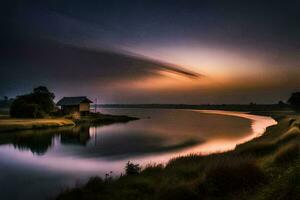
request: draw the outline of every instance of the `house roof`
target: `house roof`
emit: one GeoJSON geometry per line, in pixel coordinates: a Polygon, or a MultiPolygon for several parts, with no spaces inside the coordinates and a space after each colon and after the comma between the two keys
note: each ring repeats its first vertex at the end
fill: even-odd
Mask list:
{"type": "Polygon", "coordinates": [[[58,106],[62,106],[75,105],[79,105],[79,104],[84,102],[89,103],[94,103],[85,96],[81,96],[79,97],[64,97],[60,100],[57,103],[58,106]]]}

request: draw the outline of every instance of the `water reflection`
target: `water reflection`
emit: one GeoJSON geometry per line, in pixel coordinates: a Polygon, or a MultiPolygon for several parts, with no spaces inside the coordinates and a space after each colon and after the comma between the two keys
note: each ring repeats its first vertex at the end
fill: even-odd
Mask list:
{"type": "Polygon", "coordinates": [[[11,142],[15,148],[16,148],[23,151],[25,150],[29,150],[34,154],[41,155],[45,154],[49,147],[50,148],[52,146],[52,142],[54,135],[55,134],[49,133],[42,133],[36,132],[34,133],[22,134],[18,134],[13,137],[11,142]]]}
{"type": "Polygon", "coordinates": [[[69,130],[65,130],[60,132],[59,131],[61,144],[65,144],[66,145],[70,144],[75,145],[81,145],[86,146],[91,137],[90,136],[90,127],[88,126],[77,126],[69,130]]]}
{"type": "Polygon", "coordinates": [[[217,111],[204,111],[180,110],[165,110],[153,109],[149,110],[135,109],[128,110],[124,109],[121,113],[137,116],[143,119],[126,124],[116,124],[108,126],[100,126],[96,127],[82,126],[70,127],[41,130],[31,130],[5,134],[0,134],[0,144],[12,144],[14,148],[20,151],[29,151],[38,156],[45,155],[50,149],[50,154],[58,154],[61,156],[66,156],[92,158],[98,158],[112,160],[136,157],[148,154],[163,153],[161,152],[175,151],[189,147],[193,147],[193,151],[202,152],[223,151],[231,148],[236,144],[252,138],[254,132],[263,132],[263,128],[266,127],[264,117],[258,121],[259,116],[251,117],[251,115],[240,113],[217,111]],[[261,124],[252,122],[256,120],[261,124]],[[199,149],[200,143],[203,148],[199,149]]]}
{"type": "Polygon", "coordinates": [[[72,185],[78,180],[86,180],[89,176],[102,175],[112,170],[116,176],[122,172],[125,164],[129,160],[144,165],[151,163],[165,163],[171,158],[192,153],[200,153],[204,154],[232,149],[237,144],[248,140],[261,134],[266,127],[276,123],[270,118],[232,112],[214,111],[202,111],[184,110],[138,109],[107,109],[103,112],[114,114],[123,114],[140,117],[142,119],[124,124],[117,124],[95,127],[82,126],[30,131],[22,131],[14,133],[0,134],[0,184],[4,187],[0,187],[0,199],[44,199],[46,194],[54,194],[59,191],[63,185],[72,185]],[[41,191],[37,193],[27,192],[32,190],[41,191]]]}
{"type": "Polygon", "coordinates": [[[80,157],[106,157],[109,159],[118,159],[130,156],[157,152],[163,152],[170,151],[198,144],[202,141],[194,139],[186,139],[181,141],[175,142],[164,137],[158,135],[145,132],[128,131],[114,132],[113,127],[111,130],[109,135],[102,126],[97,127],[83,126],[78,126],[71,128],[62,128],[47,130],[40,130],[22,131],[12,134],[4,134],[0,135],[1,144],[12,144],[14,148],[20,151],[30,151],[33,155],[42,156],[47,153],[48,150],[53,149],[60,151],[60,155],[64,154],[65,156],[70,155],[80,157]]]}
{"type": "Polygon", "coordinates": [[[11,144],[17,149],[21,151],[29,151],[36,155],[41,156],[45,154],[50,149],[54,147],[55,138],[59,138],[61,144],[68,145],[68,144],[77,145],[81,145],[86,146],[90,138],[90,126],[78,126],[74,127],[56,128],[51,129],[39,130],[33,130],[19,131],[15,133],[0,134],[0,144],[11,144]]]}

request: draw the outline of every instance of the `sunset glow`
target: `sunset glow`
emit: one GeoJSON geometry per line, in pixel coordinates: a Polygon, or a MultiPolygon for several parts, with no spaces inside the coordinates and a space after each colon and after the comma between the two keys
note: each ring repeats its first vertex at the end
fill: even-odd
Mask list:
{"type": "Polygon", "coordinates": [[[280,12],[272,12],[271,17],[259,19],[255,16],[241,14],[246,21],[256,20],[258,25],[250,23],[248,29],[241,29],[244,23],[239,16],[233,18],[234,12],[222,13],[217,12],[220,5],[206,3],[202,6],[186,7],[187,11],[178,16],[177,10],[182,7],[174,3],[171,9],[158,8],[148,12],[140,12],[140,7],[156,8],[155,4],[139,3],[133,12],[134,6],[125,10],[107,5],[92,7],[88,6],[80,12],[75,11],[83,9],[76,3],[61,8],[42,3],[38,6],[20,3],[16,12],[11,19],[13,30],[7,28],[3,34],[10,35],[2,46],[7,47],[6,53],[1,55],[7,58],[13,58],[8,55],[20,55],[20,57],[5,61],[6,67],[1,74],[6,76],[0,77],[4,84],[0,88],[0,95],[16,95],[27,90],[37,83],[49,83],[49,87],[58,88],[58,97],[63,96],[66,90],[71,95],[78,95],[83,92],[95,98],[101,96],[103,103],[169,102],[171,98],[173,103],[248,103],[252,101],[254,95],[258,97],[256,101],[262,103],[282,100],[287,94],[297,90],[299,70],[298,40],[296,26],[291,26],[279,23],[277,18],[289,19],[289,16],[281,16],[280,12]],[[29,82],[20,77],[13,82],[10,81],[17,73],[31,78],[29,82]],[[37,78],[33,72],[38,70],[44,71],[37,78]],[[267,30],[260,28],[263,23],[270,24],[267,30]],[[111,10],[106,16],[102,10],[111,10]],[[19,43],[11,43],[18,37],[19,43]],[[121,94],[124,89],[129,89],[125,94],[121,94]],[[111,13],[124,13],[115,16],[111,13]],[[73,86],[77,86],[77,90],[72,90],[73,86]],[[264,91],[273,91],[271,95],[264,91]],[[219,96],[224,96],[224,100],[220,100],[219,96]],[[27,34],[18,35],[21,31],[27,34]],[[23,85],[17,89],[15,85],[23,85]],[[134,93],[131,89],[139,90],[134,93]]]}

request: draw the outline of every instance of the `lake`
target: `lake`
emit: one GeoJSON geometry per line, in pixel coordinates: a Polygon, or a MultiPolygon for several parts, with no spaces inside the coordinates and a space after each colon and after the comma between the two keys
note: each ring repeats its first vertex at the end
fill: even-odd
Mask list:
{"type": "Polygon", "coordinates": [[[144,166],[150,163],[166,163],[170,158],[193,153],[209,154],[215,152],[220,152],[232,149],[237,145],[258,136],[264,132],[265,128],[276,123],[272,118],[247,114],[238,112],[220,111],[208,111],[165,109],[100,109],[103,113],[127,115],[142,118],[139,120],[130,122],[94,127],[81,126],[52,129],[23,131],[12,133],[0,134],[0,199],[8,199],[12,200],[23,199],[47,199],[54,196],[66,187],[84,183],[90,176],[104,176],[111,171],[113,176],[119,175],[123,172],[126,162],[130,161],[144,166]]]}

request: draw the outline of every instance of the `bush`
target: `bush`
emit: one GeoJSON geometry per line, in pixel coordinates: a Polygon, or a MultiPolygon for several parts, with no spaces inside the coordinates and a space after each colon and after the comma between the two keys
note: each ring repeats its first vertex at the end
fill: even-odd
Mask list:
{"type": "Polygon", "coordinates": [[[12,117],[21,118],[37,118],[37,117],[42,115],[42,113],[39,113],[38,105],[36,104],[28,104],[21,102],[16,102],[19,100],[16,100],[12,105],[10,114],[11,114],[12,117]]]}
{"type": "Polygon", "coordinates": [[[34,89],[33,93],[28,94],[20,96],[17,97],[12,103],[10,107],[10,116],[16,118],[41,118],[45,117],[49,115],[53,112],[55,111],[55,104],[53,101],[54,97],[53,93],[50,93],[47,88],[43,87],[39,87],[34,89]]]}
{"type": "Polygon", "coordinates": [[[295,111],[300,112],[300,92],[295,92],[297,93],[293,93],[290,98],[289,97],[288,103],[290,103],[292,107],[295,111]]]}
{"type": "Polygon", "coordinates": [[[126,175],[136,175],[140,173],[141,171],[141,166],[140,168],[139,164],[135,164],[130,162],[131,161],[128,161],[125,168],[126,175]]]}

